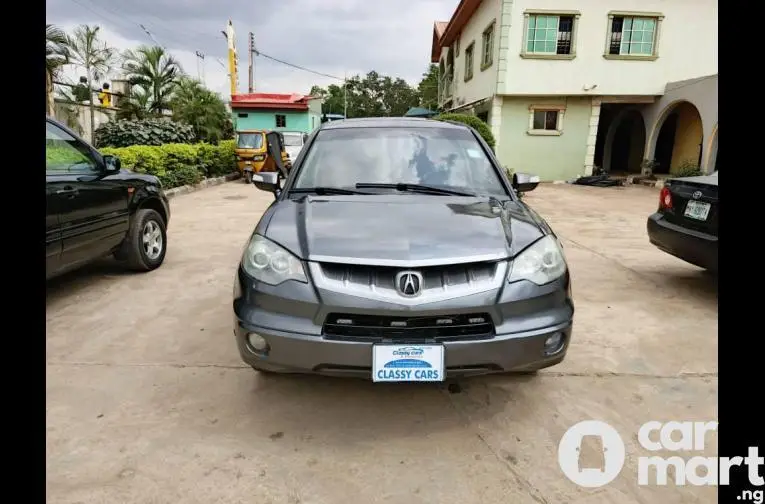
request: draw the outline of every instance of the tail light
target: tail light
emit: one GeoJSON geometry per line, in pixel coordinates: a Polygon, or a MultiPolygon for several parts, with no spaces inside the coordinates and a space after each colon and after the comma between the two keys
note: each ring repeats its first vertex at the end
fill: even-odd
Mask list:
{"type": "Polygon", "coordinates": [[[661,189],[660,194],[660,209],[672,209],[673,205],[672,196],[669,188],[665,186],[661,189]]]}

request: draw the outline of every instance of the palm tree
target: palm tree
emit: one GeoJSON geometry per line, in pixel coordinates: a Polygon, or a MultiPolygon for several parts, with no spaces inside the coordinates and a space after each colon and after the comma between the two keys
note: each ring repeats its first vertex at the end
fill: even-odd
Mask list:
{"type": "Polygon", "coordinates": [[[51,116],[55,116],[53,93],[54,87],[53,82],[59,75],[62,66],[68,63],[69,59],[69,53],[66,34],[60,29],[54,25],[50,24],[46,24],[46,81],[47,115],[51,116]]]}
{"type": "Polygon", "coordinates": [[[150,109],[151,103],[151,96],[150,92],[139,87],[133,87],[126,99],[121,100],[119,109],[117,111],[116,117],[119,119],[133,120],[135,119],[139,120],[147,118],[153,114],[150,109]]]}
{"type": "Polygon", "coordinates": [[[230,119],[229,114],[223,101],[217,94],[206,88],[197,80],[183,75],[177,82],[171,103],[174,120],[189,124],[194,128],[198,141],[203,141],[215,143],[224,138],[227,124],[230,119]]]}
{"type": "Polygon", "coordinates": [[[165,110],[169,110],[171,97],[177,80],[182,74],[181,66],[175,58],[166,52],[164,48],[157,46],[141,46],[134,50],[127,50],[123,56],[123,69],[132,87],[139,87],[150,94],[149,110],[156,115],[161,115],[165,110]]]}
{"type": "Polygon", "coordinates": [[[70,54],[70,62],[84,69],[87,77],[87,85],[90,91],[90,138],[93,138],[95,117],[93,98],[93,80],[98,81],[111,70],[116,54],[113,48],[108,47],[106,43],[100,40],[99,36],[100,26],[79,25],[74,31],[73,35],[67,37],[70,54]]]}

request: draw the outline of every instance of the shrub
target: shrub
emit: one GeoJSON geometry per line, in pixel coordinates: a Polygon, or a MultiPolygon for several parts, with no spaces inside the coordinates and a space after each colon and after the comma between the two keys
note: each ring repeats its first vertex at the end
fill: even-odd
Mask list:
{"type": "Polygon", "coordinates": [[[437,116],[435,119],[443,121],[453,121],[462,123],[472,127],[477,131],[486,142],[492,150],[494,150],[495,144],[495,140],[490,128],[487,124],[476,116],[464,114],[447,113],[437,116]]]}
{"type": "Polygon", "coordinates": [[[142,120],[120,120],[107,122],[98,127],[95,132],[95,146],[99,148],[106,147],[126,147],[136,145],[148,146],[153,145],[157,146],[169,143],[191,143],[195,141],[194,129],[190,125],[159,119],[144,119],[142,120]]]}
{"type": "Polygon", "coordinates": [[[698,164],[691,160],[684,160],[673,170],[671,172],[672,177],[685,177],[698,176],[702,174],[698,164]]]}
{"type": "Polygon", "coordinates": [[[222,176],[236,171],[233,141],[224,141],[217,145],[203,144],[165,144],[160,146],[142,145],[135,145],[121,148],[109,147],[100,149],[100,153],[118,156],[123,167],[132,171],[154,175],[158,177],[165,189],[186,185],[196,184],[206,177],[222,176]]]}

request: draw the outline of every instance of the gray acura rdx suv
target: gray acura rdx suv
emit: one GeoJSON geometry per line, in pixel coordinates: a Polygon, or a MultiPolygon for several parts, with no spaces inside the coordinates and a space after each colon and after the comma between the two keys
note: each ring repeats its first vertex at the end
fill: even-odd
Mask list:
{"type": "Polygon", "coordinates": [[[510,182],[487,144],[473,129],[460,124],[421,119],[381,118],[325,122],[308,140],[289,173],[257,173],[252,180],[258,188],[276,194],[246,246],[236,275],[233,298],[234,330],[241,358],[258,371],[364,376],[376,381],[441,381],[448,377],[499,372],[530,372],[562,362],[570,340],[574,310],[568,269],[560,242],[545,221],[518,197],[518,193],[535,188],[539,178],[518,174],[510,182]]]}

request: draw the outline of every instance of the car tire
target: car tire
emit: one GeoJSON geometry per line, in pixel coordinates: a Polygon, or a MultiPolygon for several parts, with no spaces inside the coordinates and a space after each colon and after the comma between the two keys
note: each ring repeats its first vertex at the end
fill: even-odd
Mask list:
{"type": "Polygon", "coordinates": [[[166,225],[159,213],[150,209],[141,209],[136,212],[130,229],[123,245],[123,250],[121,254],[129,268],[135,271],[147,272],[158,268],[163,262],[166,254],[167,242],[166,225]]]}
{"type": "Polygon", "coordinates": [[[244,179],[247,184],[251,184],[252,182],[252,172],[248,171],[245,173],[244,179]]]}

